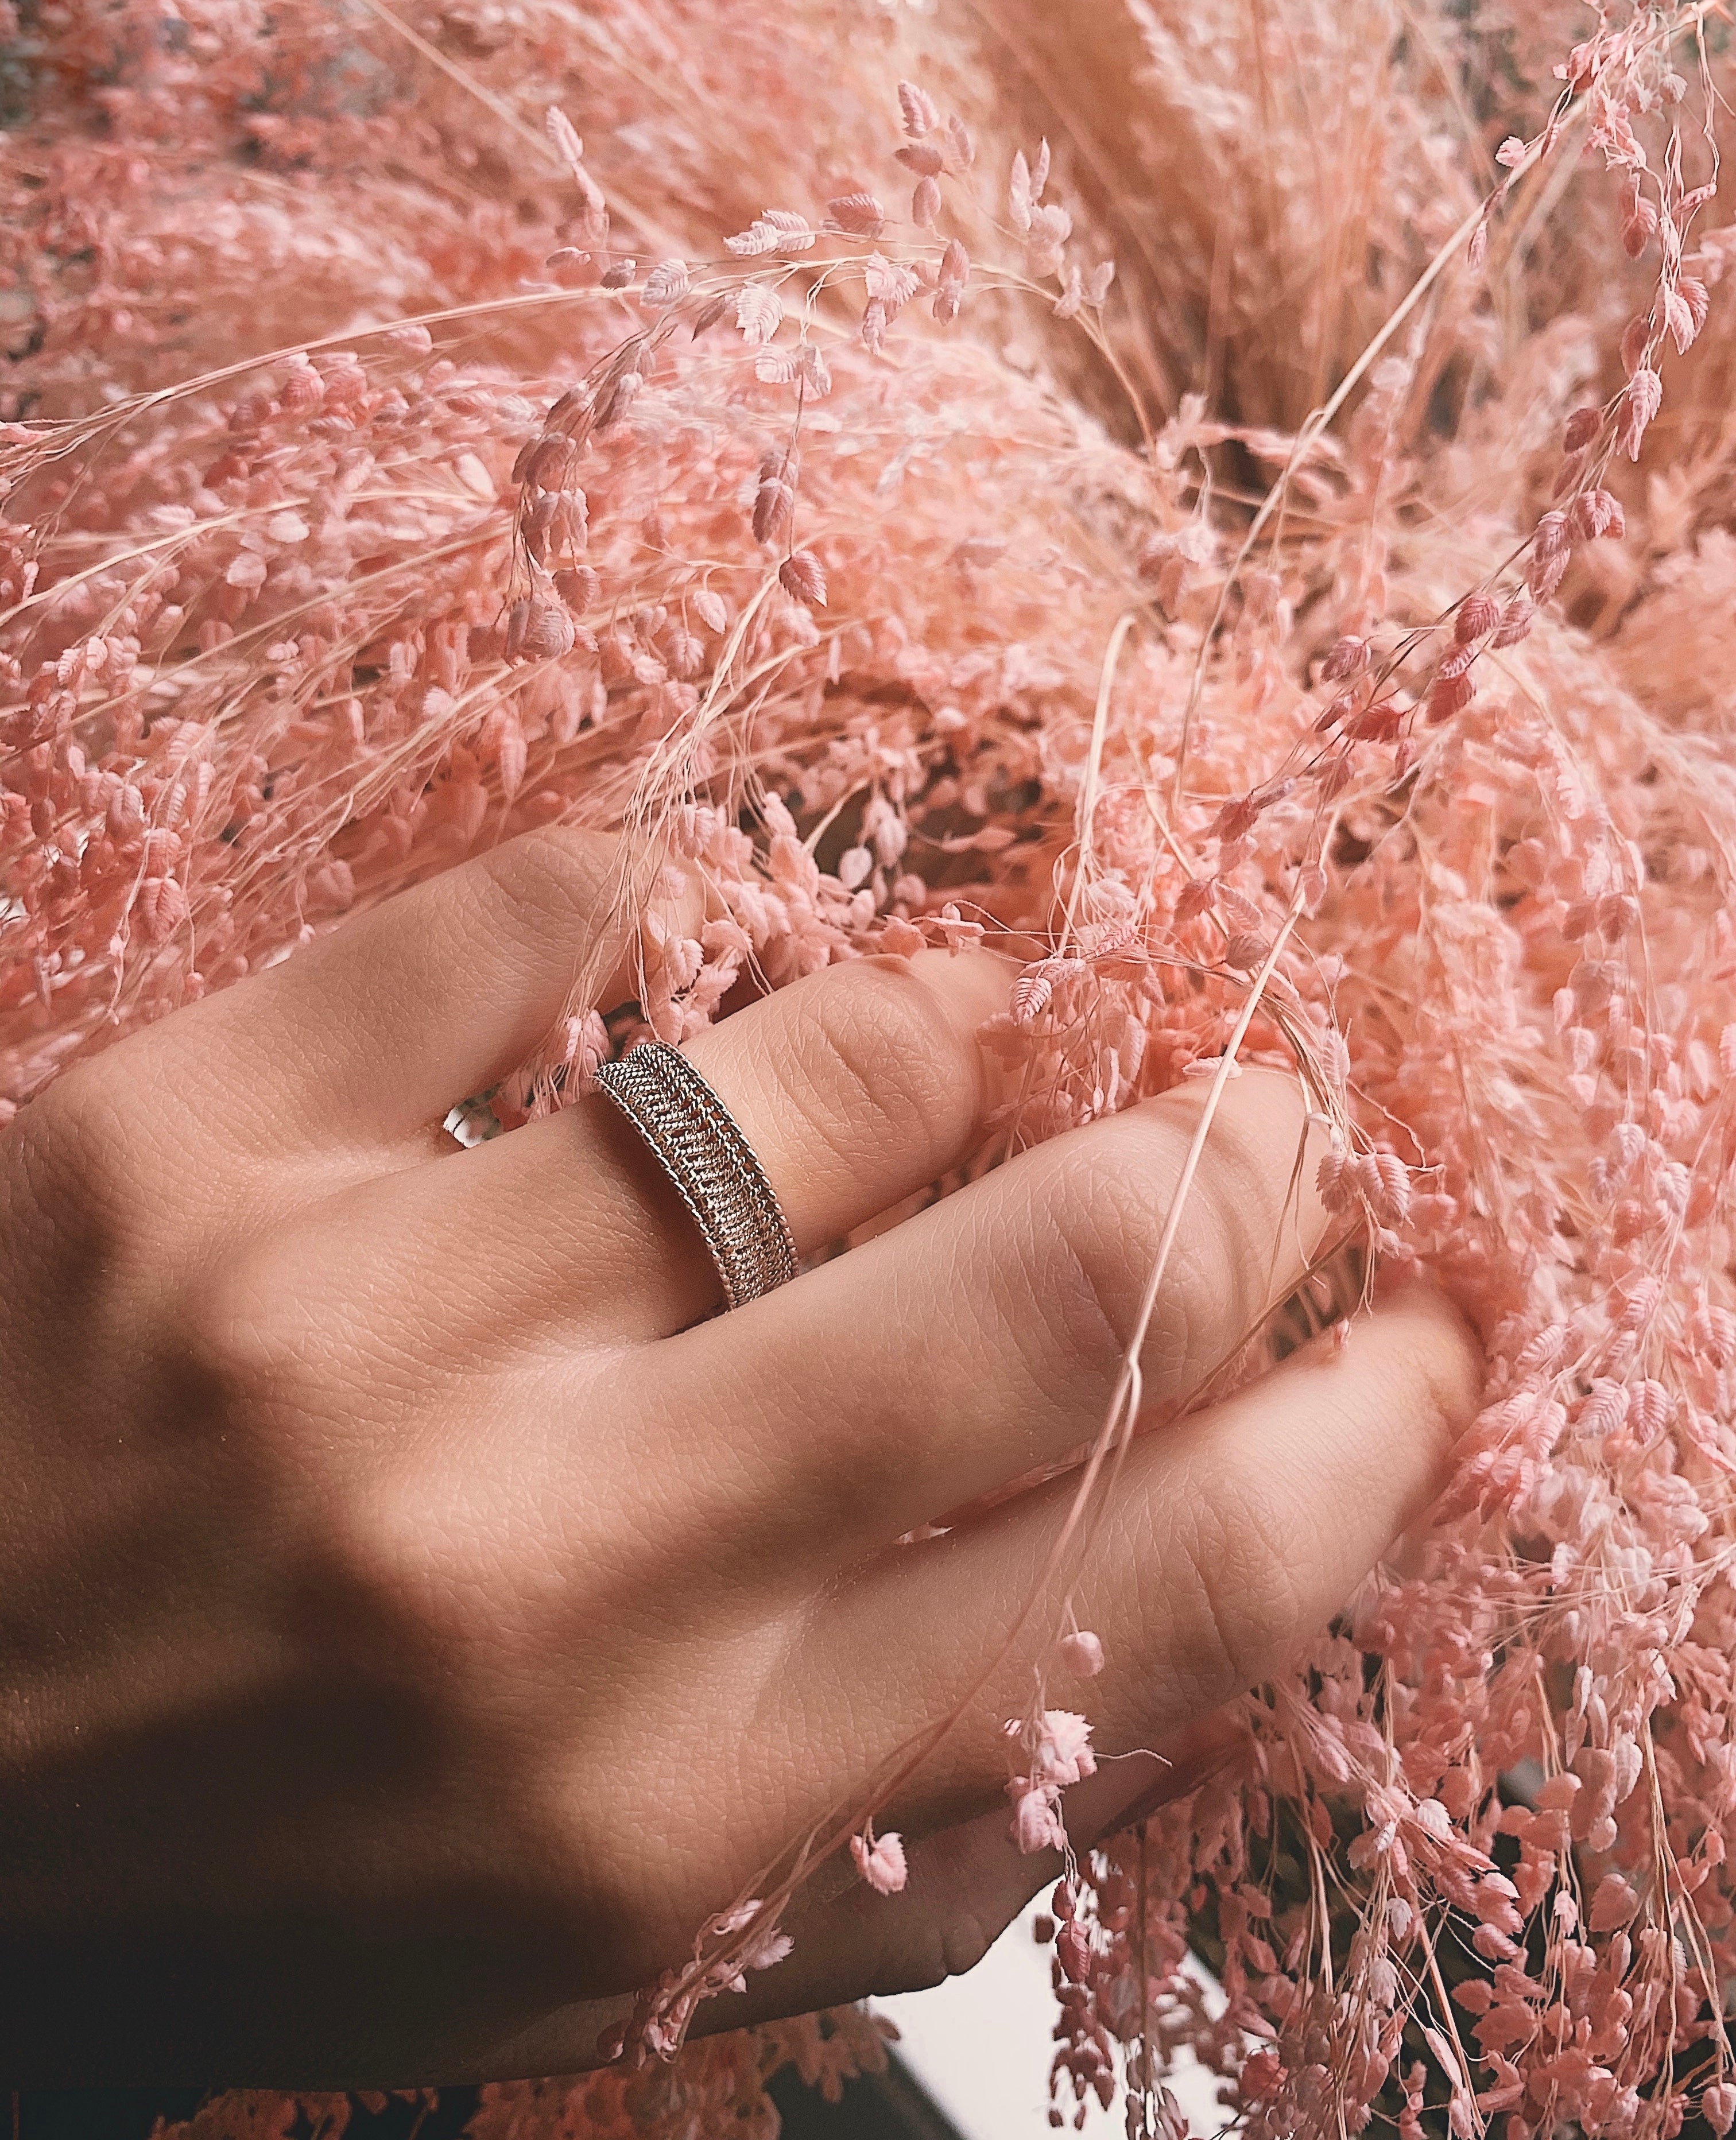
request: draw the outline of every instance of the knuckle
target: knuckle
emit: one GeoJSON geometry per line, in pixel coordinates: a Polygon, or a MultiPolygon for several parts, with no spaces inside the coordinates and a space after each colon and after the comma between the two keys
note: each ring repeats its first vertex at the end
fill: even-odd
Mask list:
{"type": "Polygon", "coordinates": [[[183,1374],[228,1417],[297,1411],[311,1396],[307,1319],[268,1251],[232,1252],[200,1272],[179,1305],[177,1327],[183,1374]]]}
{"type": "MultiPolygon", "coordinates": [[[[1252,1333],[1264,1309],[1274,1265],[1273,1160],[1226,1123],[1217,1128],[1189,1186],[1145,1343],[1142,1363],[1152,1384],[1188,1382],[1217,1366],[1252,1333]]],[[[1192,1132],[1191,1122],[1157,1102],[1135,1108],[1079,1139],[1066,1184],[1064,1218],[1125,1341],[1130,1338],[1180,1180],[1192,1132]]]]}
{"type": "Polygon", "coordinates": [[[1124,1355],[1123,1313],[1118,1286],[1105,1284],[1102,1259],[1082,1249],[1075,1230],[1054,1221],[1039,1222],[1029,1240],[1014,1249],[1002,1318],[1035,1386],[1062,1412],[1071,1416],[1106,1389],[1124,1355]]]}
{"type": "Polygon", "coordinates": [[[1166,1544],[1174,1548],[1171,1582],[1166,1585],[1165,1647],[1172,1666],[1184,1671],[1194,1686],[1200,1710],[1211,1707],[1266,1678],[1306,1631],[1301,1590],[1295,1570],[1296,1542],[1253,1485],[1245,1478],[1213,1472],[1189,1480],[1171,1505],[1181,1511],[1166,1544]]]}
{"type": "Polygon", "coordinates": [[[900,1149],[933,1157],[937,1168],[950,1157],[975,1108],[977,1072],[963,1041],[938,1017],[926,987],[901,961],[868,960],[817,979],[796,1028],[791,1095],[817,1131],[834,1141],[846,1140],[855,1152],[894,1140],[900,1149]]]}
{"type": "MultiPolygon", "coordinates": [[[[1165,1351],[1178,1360],[1213,1365],[1226,1331],[1240,1330],[1248,1318],[1272,1244],[1259,1239],[1259,1215],[1268,1203],[1263,1178],[1253,1156],[1221,1117],[1192,1182],[1165,1279],[1163,1326],[1165,1351]]],[[[1193,1126],[1155,1108],[1135,1110],[1127,1119],[1128,1133],[1139,1145],[1134,1171],[1159,1186],[1151,1200],[1155,1224],[1160,1226],[1180,1179],[1193,1126]]]]}
{"type": "Polygon", "coordinates": [[[70,1069],[20,1113],[7,1141],[8,1156],[42,1200],[70,1201],[86,1216],[116,1215],[127,1200],[127,1178],[131,1168],[131,1141],[106,1083],[89,1066],[70,1069]]]}
{"type": "Polygon", "coordinates": [[[499,1598],[484,1597],[483,1519],[425,1458],[442,1426],[417,1377],[402,1377],[360,1328],[346,1328],[341,1303],[317,1291],[307,1275],[306,1242],[292,1229],[204,1269],[183,1296],[176,1313],[179,1409],[212,1438],[224,1435],[282,1533],[293,1577],[295,1626],[308,1652],[378,1688],[414,1700],[419,1687],[434,1709],[457,1706],[499,1598]],[[421,1429],[405,1436],[402,1454],[358,1433],[359,1416],[421,1429]]]}
{"type": "MultiPolygon", "coordinates": [[[[476,1453],[476,1415],[461,1393],[451,1392],[418,1408],[416,1433],[327,1459],[321,1486],[319,1608],[329,1616],[334,1642],[388,1679],[417,1678],[440,1694],[455,1717],[500,1704],[509,1679],[532,1658],[562,1658],[566,1671],[576,1674],[573,1633],[582,1627],[604,1648],[623,1608],[668,1588],[671,1542],[667,1532],[649,1538],[630,1524],[648,1505],[598,1498],[581,1513],[532,1494],[476,1453]]],[[[529,1681],[519,1680],[512,1703],[525,1715],[544,1713],[529,1681]]]]}
{"type": "Polygon", "coordinates": [[[1044,1336],[1063,1356],[1070,1372],[1085,1369],[1101,1377],[1118,1367],[1133,1333],[1161,1220],[1136,1184],[1097,1164],[1085,1139],[1072,1148],[1057,1148],[1054,1162],[1033,1180],[1034,1264],[1027,1282],[1044,1336]]]}
{"type": "Polygon", "coordinates": [[[478,891],[496,925],[503,925],[513,937],[536,942],[592,922],[601,896],[620,854],[619,843],[606,835],[549,827],[528,832],[488,852],[476,863],[478,891]]]}
{"type": "Polygon", "coordinates": [[[1221,1176],[1197,1178],[1168,1269],[1154,1342],[1155,1356],[1162,1370],[1177,1377],[1203,1373],[1217,1367],[1255,1330],[1265,1298],[1264,1279],[1270,1257],[1270,1243],[1260,1244],[1247,1215],[1221,1176]]]}
{"type": "Polygon", "coordinates": [[[489,1615],[478,1613],[473,1553],[453,1512],[412,1481],[396,1476],[338,1495],[321,1528],[316,1585],[321,1612],[352,1657],[372,1663],[394,1678],[407,1674],[425,1684],[432,1666],[449,1699],[470,1676],[468,1668],[489,1615]]]}
{"type": "Polygon", "coordinates": [[[139,1137],[117,1102],[111,1081],[82,1068],[68,1072],[22,1111],[7,1134],[0,1174],[0,1208],[5,1213],[12,1279],[17,1287],[28,1272],[37,1283],[80,1299],[91,1316],[130,1300],[158,1259],[150,1248],[154,1200],[143,1193],[139,1137]]]}
{"type": "Polygon", "coordinates": [[[1421,1391],[1424,1416],[1438,1429],[1439,1440],[1449,1442],[1473,1420],[1482,1401],[1487,1367],[1481,1346],[1469,1323],[1442,1298],[1433,1301],[1427,1324],[1418,1333],[1411,1364],[1421,1391]]]}
{"type": "Polygon", "coordinates": [[[1158,1102],[1063,1138],[1021,1161],[1024,1224],[994,1244],[994,1262],[1006,1288],[1006,1319],[1046,1378],[1066,1374],[1075,1402],[1087,1394],[1079,1374],[1099,1380],[1116,1372],[1137,1333],[1146,1395],[1171,1396],[1191,1389],[1254,1334],[1267,1307],[1277,1268],[1273,1218],[1279,1203],[1271,1155],[1230,1126],[1194,1176],[1146,1328],[1140,1318],[1192,1136],[1191,1118],[1158,1102]]]}
{"type": "Polygon", "coordinates": [[[249,1242],[226,1241],[220,1254],[206,1255],[174,1294],[172,1323],[174,1365],[189,1403],[245,1431],[260,1445],[278,1446],[313,1462],[320,1452],[352,1445],[363,1429],[409,1431],[450,1378],[426,1319],[405,1318],[401,1303],[367,1287],[358,1288],[353,1267],[333,1266],[329,1230],[318,1215],[280,1225],[249,1242]]]}

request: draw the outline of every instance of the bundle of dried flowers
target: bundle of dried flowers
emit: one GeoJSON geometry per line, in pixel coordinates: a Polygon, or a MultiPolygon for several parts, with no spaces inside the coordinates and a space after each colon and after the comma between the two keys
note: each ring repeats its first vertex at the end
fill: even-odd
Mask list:
{"type": "MultiPolygon", "coordinates": [[[[127,0],[100,12],[37,0],[0,27],[0,1108],[10,1112],[83,1051],[293,950],[344,912],[531,824],[626,825],[701,863],[728,915],[690,940],[648,919],[643,1021],[669,1038],[704,1024],[750,966],[773,985],[861,950],[1003,936],[1029,961],[994,1043],[1020,1070],[1007,1135],[1034,1138],[1240,1059],[1299,1063],[1335,1139],[1322,1184],[1373,1259],[1425,1263],[1480,1324],[1494,1378],[1449,1505],[1410,1565],[1376,1579],[1292,1679],[1247,1699],[1242,1761],[1065,1882],[1057,1899],[1057,2115],[1125,2088],[1132,2134],[1177,2132],[1162,2062],[1184,2040],[1219,2067],[1249,2133],[1659,2133],[1736,2122],[1722,1985],[1730,1966],[1736,1324],[1729,1209],[1736,1143],[1736,439],[1715,204],[1726,20],[1711,0],[1285,0],[1261,8],[1135,0],[900,11],[846,0],[747,10],[704,0],[457,0],[439,10],[127,0]],[[1190,1942],[1211,1956],[1228,2005],[1209,2018],[1179,1968],[1190,1942]]],[[[871,1885],[900,1885],[903,1853],[862,1804],[728,1904],[638,2012],[627,2063],[573,2089],[493,2091],[488,2132],[771,2130],[762,2080],[786,2056],[835,2078],[875,2049],[854,2019],[677,2049],[694,2004],[765,1957],[797,1868],[850,1841],[871,1885]]],[[[1008,1725],[1015,1830],[1034,1849],[1064,1832],[1064,1790],[1091,1765],[1088,1725],[1042,1689],[1103,1663],[1093,1636],[1031,1623],[1033,1706],[1008,1725]]],[[[561,1031],[491,1110],[503,1127],[557,1103],[612,1047],[581,979],[561,1031]]],[[[1062,1554],[1079,1561],[1138,1396],[1130,1378],[1086,1468],[1062,1554]]]]}

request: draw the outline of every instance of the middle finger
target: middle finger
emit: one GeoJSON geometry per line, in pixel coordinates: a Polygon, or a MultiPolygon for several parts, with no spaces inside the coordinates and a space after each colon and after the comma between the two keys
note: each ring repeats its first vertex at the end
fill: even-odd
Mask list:
{"type": "MultiPolygon", "coordinates": [[[[693,1037],[682,1049],[731,1113],[769,1177],[799,1253],[810,1253],[877,1217],[965,1161],[979,1138],[990,1079],[976,1028],[1005,1004],[1013,966],[993,954],[924,951],[910,959],[862,958],[796,981],[693,1037]]],[[[563,1344],[586,1335],[614,1342],[661,1338],[693,1323],[718,1303],[722,1288],[697,1227],[645,1142],[600,1092],[557,1115],[393,1179],[383,1190],[383,1226],[414,1260],[414,1289],[425,1300],[430,1270],[461,1277],[461,1311],[473,1325],[521,1330],[563,1344]]]]}
{"type": "MultiPolygon", "coordinates": [[[[749,1560],[775,1549],[791,1568],[811,1572],[815,1555],[835,1567],[1077,1449],[1101,1424],[1204,1100],[1191,1086],[1057,1139],[772,1295],[657,1346],[655,1376],[632,1353],[617,1368],[669,1406],[673,1438],[696,1418],[719,1422],[706,1473],[709,1520],[709,1534],[749,1560]]],[[[1146,1401],[1160,1405],[1187,1396],[1242,1345],[1304,1275],[1331,1223],[1313,1186],[1322,1145],[1297,1078],[1253,1070],[1228,1087],[1202,1156],[1140,1362],[1146,1401]]]]}

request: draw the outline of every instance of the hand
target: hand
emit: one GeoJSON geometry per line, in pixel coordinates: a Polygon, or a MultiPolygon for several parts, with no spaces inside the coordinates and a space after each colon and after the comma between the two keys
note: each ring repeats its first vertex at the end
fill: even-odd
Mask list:
{"type": "MultiPolygon", "coordinates": [[[[1073,1488],[1063,1477],[914,1547],[895,1540],[1088,1441],[1099,1427],[1200,1100],[1185,1090],[1039,1147],[767,1297],[709,1321],[718,1286],[691,1220],[602,1095],[466,1152],[438,1129],[450,1105],[527,1058],[556,1018],[581,950],[606,933],[613,849],[588,835],[533,835],[390,901],[290,962],[141,1032],[60,1080],[0,1141],[0,2059],[9,2081],[374,2085],[571,2069],[592,2061],[598,2031],[792,1838],[973,1686],[1032,1588],[1073,1488]]],[[[1086,1698],[1101,1751],[1171,1744],[1319,1627],[1431,1496],[1479,1390],[1475,1347],[1449,1309],[1414,1290],[1223,1403],[1145,1436],[1132,1447],[1079,1593],[1110,1660],[1086,1698]]],[[[972,1036],[1008,989],[999,960],[937,953],[838,966],[755,1003],[689,1043],[760,1156],[804,1251],[865,1225],[963,1161],[979,1141],[986,1076],[972,1036]]],[[[888,1901],[854,1885],[804,1906],[792,1960],[703,2010],[714,2026],[921,1981],[970,1954],[1057,1865],[1008,1841],[1001,1717],[1029,1705],[1030,1658],[1013,1657],[880,1820],[916,1839],[910,1892],[888,1901]]],[[[1249,1072],[1226,1093],[1143,1362],[1153,1405],[1184,1396],[1294,1288],[1325,1231],[1295,1082],[1249,1072]]],[[[1068,1806],[1080,1841],[1154,1785],[1155,1762],[1106,1763],[1068,1806]]]]}

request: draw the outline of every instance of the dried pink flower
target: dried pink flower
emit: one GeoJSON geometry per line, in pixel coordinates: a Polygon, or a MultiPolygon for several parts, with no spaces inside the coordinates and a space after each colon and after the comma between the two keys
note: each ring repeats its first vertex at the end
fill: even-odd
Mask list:
{"type": "Polygon", "coordinates": [[[1618,420],[1621,447],[1631,459],[1638,460],[1645,434],[1660,408],[1663,398],[1663,383],[1658,373],[1649,366],[1644,364],[1634,371],[1620,403],[1618,420]]]}
{"type": "Polygon", "coordinates": [[[897,96],[906,132],[914,140],[920,139],[934,130],[940,123],[939,111],[931,97],[920,87],[907,81],[901,81],[897,86],[897,96]]]}
{"type": "Polygon", "coordinates": [[[1575,410],[1567,420],[1563,436],[1563,449],[1569,454],[1579,453],[1593,443],[1601,433],[1604,413],[1596,407],[1583,407],[1575,410]]]}
{"type": "Polygon", "coordinates": [[[829,217],[840,229],[872,239],[879,238],[886,220],[885,210],[875,196],[864,191],[832,198],[826,204],[829,217]]]}
{"type": "Polygon", "coordinates": [[[786,557],[779,568],[779,582],[787,593],[806,604],[823,607],[826,601],[826,586],[824,572],[817,557],[809,550],[801,549],[786,557]]]}
{"type": "Polygon", "coordinates": [[[1454,638],[1461,648],[1482,639],[1494,631],[1501,619],[1501,606],[1493,595],[1483,591],[1468,596],[1459,606],[1454,621],[1454,638]]]}
{"type": "Polygon", "coordinates": [[[1088,1631],[1076,1631],[1062,1639],[1060,1647],[1062,1660],[1066,1669],[1078,1677],[1096,1676],[1104,1669],[1105,1656],[1102,1642],[1095,1633],[1088,1631]]]}
{"type": "MultiPolygon", "coordinates": [[[[1005,1133],[1047,1136],[1218,1067],[1263,952],[1300,905],[1243,1053],[1297,1068],[1333,1136],[1320,1189],[1370,1266],[1421,1262],[1479,1323],[1492,1382],[1447,1505],[1276,1686],[1241,1704],[1242,1758],[1093,1859],[1061,1896],[1057,2092],[1076,2106],[1130,2090],[1147,2133],[1170,2115],[1139,2064],[1188,2039],[1224,2073],[1248,2140],[1376,2128],[1640,2133],[1736,2116],[1709,2016],[1732,1964],[1731,1500],[1736,1334],[1728,1235],[1736,734],[1717,681],[1736,660],[1724,302],[1736,247],[1696,226],[1714,179],[1689,11],[1430,0],[1399,45],[1320,0],[1224,11],[1011,4],[1022,72],[934,16],[910,27],[935,82],[957,83],[1005,193],[959,182],[976,150],[921,89],[892,101],[878,52],[822,1],[683,12],[683,67],[727,129],[648,97],[667,69],[652,11],[604,0],[581,63],[541,0],[502,42],[429,15],[436,69],[376,11],[202,11],[188,58],[141,0],[116,0],[95,53],[87,11],[38,11],[27,104],[0,137],[0,266],[9,341],[0,433],[0,1117],[110,1036],[235,979],[458,855],[537,822],[620,823],[623,795],[703,868],[728,912],[651,962],[646,1018],[676,1038],[713,1018],[744,967],[775,986],[841,956],[1013,935],[1029,959],[990,1040],[1024,1096],[1005,1133]],[[1212,1924],[1228,2015],[1200,2013],[1182,1965],[1199,1924],[1212,1924]],[[789,584],[798,502],[825,544],[827,614],[789,584]],[[900,143],[919,149],[909,223],[867,191],[900,143]],[[1459,230],[1501,263],[1501,328],[1457,260],[1459,230]],[[1615,177],[1553,204],[1582,143],[1615,177]],[[943,204],[980,260],[949,272],[943,204]],[[843,812],[832,869],[804,841],[843,812]],[[1115,252],[1129,302],[1098,312],[1115,252]]],[[[679,2048],[693,2010],[782,1939],[755,1905],[645,1997],[621,2043],[674,2061],[685,2111],[653,2069],[489,2095],[483,2132],[763,2130],[763,2061],[854,2059],[877,2039],[860,2015],[679,2048]]],[[[547,1045],[491,1102],[512,1122],[576,1092],[611,1043],[582,989],[547,1045]]],[[[1008,1744],[1019,1841],[1062,1848],[1068,1749],[1035,1713],[1008,1744]]],[[[1032,1632],[1032,1656],[1068,1661],[1063,1617],[1032,1632]]],[[[1297,1333],[1347,1306],[1304,1297],[1297,1333]]],[[[865,1805],[836,1829],[875,1851],[865,1805]]]]}
{"type": "Polygon", "coordinates": [[[901,1838],[895,1833],[888,1832],[872,1840],[861,1834],[851,1838],[851,1853],[863,1881],[880,1894],[890,1894],[901,1892],[906,1885],[908,1872],[901,1838]]]}
{"type": "Polygon", "coordinates": [[[1321,681],[1328,685],[1341,683],[1359,674],[1367,666],[1370,649],[1366,640],[1357,636],[1346,635],[1335,642],[1321,666],[1321,681]]]}

